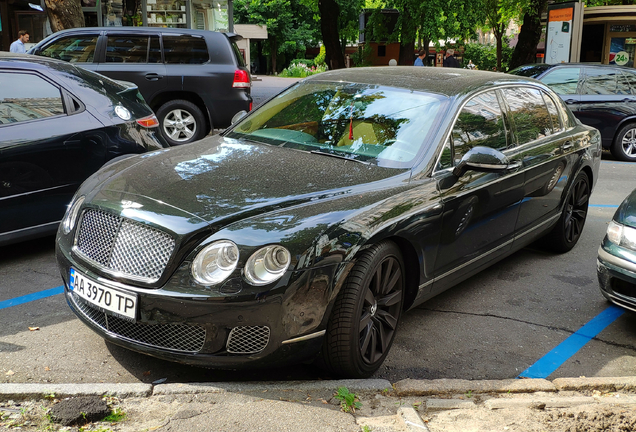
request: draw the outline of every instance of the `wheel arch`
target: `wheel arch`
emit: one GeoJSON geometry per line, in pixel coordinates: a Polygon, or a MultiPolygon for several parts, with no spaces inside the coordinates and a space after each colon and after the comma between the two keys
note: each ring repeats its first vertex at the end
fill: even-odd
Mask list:
{"type": "Polygon", "coordinates": [[[204,117],[206,121],[206,136],[212,128],[214,123],[213,123],[210,112],[201,97],[195,93],[189,92],[174,91],[170,92],[163,92],[153,98],[153,99],[149,104],[153,111],[156,113],[163,104],[172,100],[179,100],[179,99],[188,101],[194,104],[204,113],[204,117]]]}
{"type": "Polygon", "coordinates": [[[621,120],[616,126],[612,139],[611,145],[614,145],[621,129],[625,126],[629,124],[633,124],[635,128],[636,126],[636,115],[632,115],[621,120]]]}

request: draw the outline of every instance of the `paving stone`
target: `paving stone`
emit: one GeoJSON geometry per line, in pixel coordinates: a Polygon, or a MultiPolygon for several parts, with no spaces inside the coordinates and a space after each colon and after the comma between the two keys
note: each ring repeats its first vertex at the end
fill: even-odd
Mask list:
{"type": "Polygon", "coordinates": [[[476,408],[475,402],[458,399],[426,399],[426,410],[431,411],[437,411],[457,409],[472,409],[476,408]]]}

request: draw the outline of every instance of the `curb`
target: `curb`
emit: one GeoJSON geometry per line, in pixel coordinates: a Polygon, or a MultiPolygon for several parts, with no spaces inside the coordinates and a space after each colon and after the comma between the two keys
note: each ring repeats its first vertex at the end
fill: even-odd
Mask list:
{"type": "Polygon", "coordinates": [[[472,380],[452,379],[421,380],[405,379],[392,385],[388,380],[381,379],[304,381],[259,382],[180,383],[155,385],[138,383],[122,384],[97,383],[91,384],[64,384],[4,383],[0,384],[0,401],[12,400],[41,399],[53,394],[58,398],[78,396],[99,395],[112,395],[120,398],[133,397],[147,397],[158,395],[233,392],[254,392],[266,390],[291,391],[334,391],[343,386],[352,391],[380,392],[394,388],[396,396],[445,396],[454,394],[505,393],[515,394],[543,392],[556,394],[560,391],[572,391],[587,392],[591,391],[612,392],[621,391],[636,392],[636,377],[600,377],[598,378],[557,378],[551,382],[544,379],[472,380]]]}

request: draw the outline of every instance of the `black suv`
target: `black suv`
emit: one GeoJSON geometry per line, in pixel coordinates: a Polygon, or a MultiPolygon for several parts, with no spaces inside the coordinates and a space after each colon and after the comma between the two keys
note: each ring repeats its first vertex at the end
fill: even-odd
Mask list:
{"type": "Polygon", "coordinates": [[[129,81],[136,84],[144,98],[156,113],[159,120],[161,133],[171,145],[185,144],[202,138],[213,128],[223,128],[229,126],[235,113],[251,109],[251,78],[235,42],[240,36],[232,34],[200,30],[136,27],[106,27],[102,28],[80,28],[61,31],[49,36],[31,49],[28,53],[65,60],[117,80],[129,81]]]}
{"type": "Polygon", "coordinates": [[[626,161],[636,161],[636,69],[628,67],[583,63],[570,63],[566,64],[531,64],[520,67],[508,72],[517,75],[535,78],[548,85],[566,102],[573,113],[582,123],[597,128],[601,133],[603,147],[610,150],[615,158],[626,161]]]}

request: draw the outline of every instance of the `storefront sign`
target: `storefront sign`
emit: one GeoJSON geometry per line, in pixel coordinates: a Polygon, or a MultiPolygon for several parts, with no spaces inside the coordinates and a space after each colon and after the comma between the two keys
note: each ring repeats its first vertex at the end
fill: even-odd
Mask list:
{"type": "Polygon", "coordinates": [[[626,65],[629,61],[629,54],[625,51],[621,51],[615,54],[614,61],[616,65],[622,66],[626,65]]]}
{"type": "Polygon", "coordinates": [[[568,62],[570,57],[571,32],[571,28],[573,16],[573,8],[563,8],[549,11],[549,21],[547,31],[547,44],[546,49],[547,57],[546,62],[551,64],[558,63],[568,62]]]}

